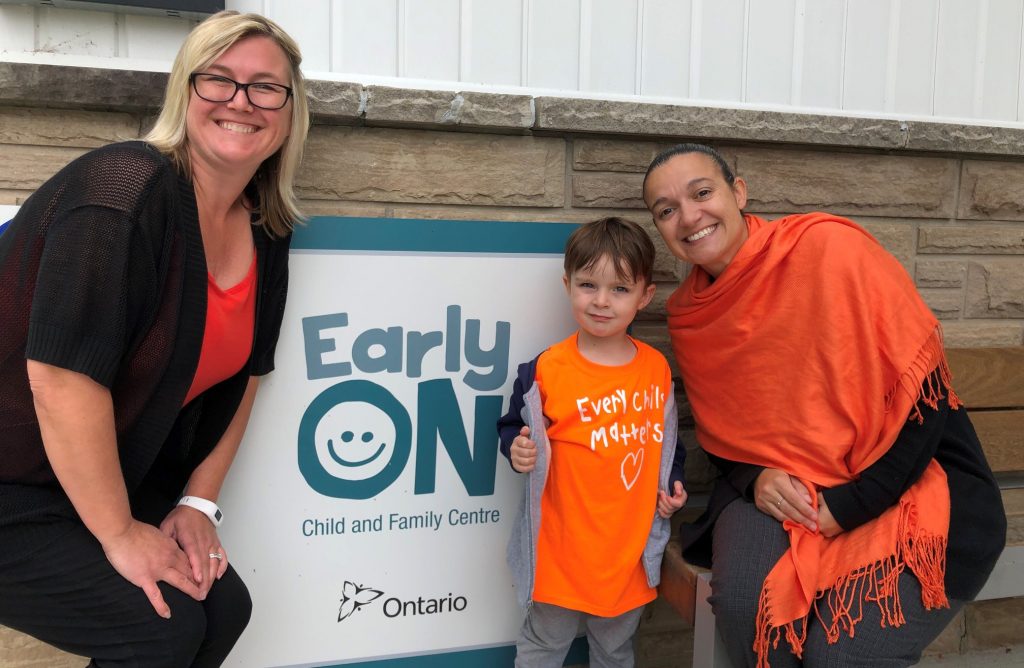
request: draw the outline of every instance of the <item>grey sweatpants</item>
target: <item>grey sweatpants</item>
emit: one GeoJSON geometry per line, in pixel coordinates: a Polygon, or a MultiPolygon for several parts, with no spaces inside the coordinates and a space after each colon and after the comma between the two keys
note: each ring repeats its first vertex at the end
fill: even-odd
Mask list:
{"type": "Polygon", "coordinates": [[[589,662],[590,668],[632,668],[634,664],[634,652],[633,641],[644,605],[614,617],[601,617],[549,604],[534,602],[529,609],[516,642],[517,651],[515,668],[560,668],[583,620],[585,624],[590,651],[589,662]]]}
{"type": "MultiPolygon", "coordinates": [[[[715,524],[713,538],[712,595],[709,600],[716,618],[716,624],[734,666],[754,666],[756,657],[752,648],[755,634],[755,621],[761,587],[768,573],[789,546],[788,536],[780,522],[758,510],[753,503],[738,499],[724,509],[715,524]]],[[[951,599],[949,609],[925,610],[921,602],[921,591],[917,579],[908,569],[900,575],[898,585],[905,625],[883,628],[880,610],[876,604],[867,602],[863,605],[863,617],[854,628],[854,638],[842,633],[836,643],[828,644],[823,627],[813,612],[808,618],[808,631],[802,661],[792,654],[784,638],[768,656],[771,668],[786,668],[795,666],[841,668],[860,666],[875,668],[899,668],[917,663],[923,650],[949,623],[965,602],[951,599]]],[[[821,606],[821,613],[826,622],[831,622],[828,606],[821,606]]]]}

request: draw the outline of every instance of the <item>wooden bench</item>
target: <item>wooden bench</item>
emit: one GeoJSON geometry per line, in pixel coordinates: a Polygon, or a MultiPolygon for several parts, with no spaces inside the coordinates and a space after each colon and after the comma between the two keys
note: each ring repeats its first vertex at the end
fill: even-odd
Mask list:
{"type": "MultiPolygon", "coordinates": [[[[955,349],[947,351],[956,391],[971,412],[971,418],[1004,496],[1024,493],[1024,471],[1024,347],[1009,348],[955,349]]],[[[707,599],[710,594],[710,571],[685,563],[681,555],[678,539],[673,539],[666,551],[662,566],[662,582],[658,592],[694,629],[693,667],[698,668],[731,668],[715,626],[715,619],[707,599]]],[[[1014,534],[1021,535],[1020,525],[1024,525],[1024,514],[1015,514],[1007,503],[1008,518],[1011,530],[1008,534],[1008,543],[988,581],[975,600],[985,600],[1024,596],[1024,543],[1015,542],[1014,534]]]]}

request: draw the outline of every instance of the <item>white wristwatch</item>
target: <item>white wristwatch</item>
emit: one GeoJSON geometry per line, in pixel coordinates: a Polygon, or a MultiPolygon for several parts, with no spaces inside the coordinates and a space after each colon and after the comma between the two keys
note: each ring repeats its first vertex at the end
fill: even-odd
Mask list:
{"type": "Polygon", "coordinates": [[[219,527],[223,520],[223,513],[216,503],[200,497],[192,496],[182,496],[177,503],[178,506],[186,506],[198,510],[208,517],[215,527],[219,527]]]}

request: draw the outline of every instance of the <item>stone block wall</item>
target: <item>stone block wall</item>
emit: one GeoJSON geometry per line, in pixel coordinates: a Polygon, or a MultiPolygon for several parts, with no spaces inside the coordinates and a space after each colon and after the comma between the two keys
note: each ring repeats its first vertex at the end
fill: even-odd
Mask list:
{"type": "MultiPolygon", "coordinates": [[[[1024,191],[1024,162],[1008,158],[984,159],[971,155],[913,155],[754,144],[711,138],[749,186],[749,211],[771,217],[799,211],[822,210],[845,215],[864,225],[900,260],[915,279],[926,301],[943,321],[949,346],[1004,346],[1024,343],[1024,191]]],[[[622,215],[646,224],[657,239],[640,197],[640,182],[651,156],[674,140],[603,138],[567,133],[556,136],[455,132],[433,129],[314,125],[297,185],[309,214],[580,222],[606,215],[622,215]]],[[[0,203],[17,204],[62,166],[91,147],[140,135],[149,117],[122,112],[25,108],[0,106],[0,203]]],[[[645,324],[662,320],[664,300],[687,270],[662,248],[658,260],[659,299],[643,314],[645,324]]]]}
{"type": "MultiPolygon", "coordinates": [[[[645,224],[656,241],[658,295],[636,326],[637,334],[668,353],[663,304],[688,269],[666,252],[641,202],[640,186],[647,164],[660,149],[681,141],[703,141],[717,146],[749,186],[749,211],[770,217],[818,209],[850,217],[867,228],[902,262],[944,327],[948,347],[1021,346],[1024,342],[1024,130],[603,101],[400,89],[335,82],[311,81],[311,105],[315,115],[297,188],[309,215],[582,223],[605,215],[621,215],[645,224]]],[[[140,136],[151,121],[165,78],[163,74],[0,63],[0,204],[19,204],[60,167],[92,147],[140,136]]],[[[951,652],[1023,641],[1019,626],[992,624],[991,618],[1024,619],[1023,602],[1010,600],[973,605],[941,640],[940,650],[951,652]]],[[[639,646],[641,667],[677,665],[689,653],[689,632],[666,606],[654,605],[645,615],[639,646]]],[[[697,492],[712,476],[706,461],[694,455],[688,472],[697,492]]],[[[0,634],[0,666],[42,665],[8,659],[12,645],[0,634]]]]}

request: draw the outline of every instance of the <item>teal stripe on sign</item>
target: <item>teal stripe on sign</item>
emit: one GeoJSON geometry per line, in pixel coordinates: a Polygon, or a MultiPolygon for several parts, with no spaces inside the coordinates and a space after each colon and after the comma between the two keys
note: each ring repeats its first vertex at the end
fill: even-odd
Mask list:
{"type": "Polygon", "coordinates": [[[562,254],[567,237],[578,225],[566,223],[434,220],[414,219],[335,217],[313,217],[304,225],[296,226],[291,243],[292,250],[317,250],[433,252],[562,254]]]}
{"type": "MultiPolygon", "coordinates": [[[[422,655],[355,663],[333,664],[321,668],[509,668],[513,665],[515,654],[515,646],[499,647],[429,655],[422,655]]],[[[568,666],[588,663],[589,648],[585,636],[574,640],[563,665],[568,666]]]]}

